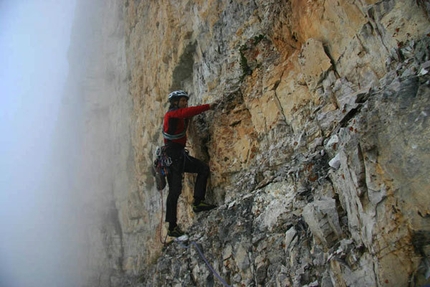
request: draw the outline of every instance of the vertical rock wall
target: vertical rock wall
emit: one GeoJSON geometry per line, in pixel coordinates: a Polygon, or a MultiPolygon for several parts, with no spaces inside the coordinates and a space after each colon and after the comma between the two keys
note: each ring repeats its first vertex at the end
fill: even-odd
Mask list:
{"type": "Polygon", "coordinates": [[[166,230],[161,221],[165,195],[156,190],[149,168],[156,146],[163,144],[160,130],[163,115],[167,108],[166,96],[172,89],[184,89],[191,93],[190,105],[222,100],[217,109],[195,117],[189,131],[191,153],[209,163],[212,171],[208,199],[221,207],[205,215],[194,215],[190,209],[192,176],[187,175],[180,204],[180,223],[190,234],[216,271],[232,286],[418,286],[428,283],[430,234],[429,221],[429,86],[429,16],[426,1],[341,1],[167,1],[125,1],[121,4],[114,0],[103,4],[102,20],[97,65],[89,74],[86,91],[97,85],[97,91],[86,93],[87,135],[84,146],[85,169],[82,173],[86,187],[95,190],[96,201],[102,198],[100,214],[106,214],[95,226],[102,229],[92,233],[94,246],[103,241],[93,263],[104,282],[94,286],[221,286],[220,282],[201,260],[191,244],[187,250],[174,243],[161,251],[166,230]]]}

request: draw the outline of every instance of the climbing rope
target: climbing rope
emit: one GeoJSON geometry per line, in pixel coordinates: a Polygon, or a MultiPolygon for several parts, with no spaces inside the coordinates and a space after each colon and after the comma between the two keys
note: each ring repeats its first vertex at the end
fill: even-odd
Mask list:
{"type": "Polygon", "coordinates": [[[183,242],[177,240],[178,244],[184,248],[189,249],[191,245],[194,245],[199,254],[201,258],[205,263],[209,269],[212,273],[214,275],[218,278],[225,287],[231,287],[231,286],[227,284],[227,283],[216,271],[210,264],[206,258],[196,242],[195,241],[191,241],[189,245],[186,245],[182,243],[183,242]]]}
{"type": "Polygon", "coordinates": [[[160,220],[160,225],[159,230],[160,234],[159,239],[160,237],[160,242],[162,243],[165,248],[167,244],[167,242],[166,244],[167,234],[166,232],[166,236],[164,238],[164,242],[162,238],[163,220],[164,209],[163,194],[163,189],[160,190],[159,190],[161,194],[161,204],[162,208],[160,220]]]}
{"type": "MultiPolygon", "coordinates": [[[[195,241],[191,241],[189,245],[185,245],[182,241],[176,240],[175,240],[180,246],[184,248],[189,249],[191,245],[194,245],[199,254],[201,258],[205,263],[209,269],[221,282],[225,287],[232,287],[226,283],[226,282],[216,271],[210,264],[206,258],[196,242],[195,241]]],[[[163,190],[159,190],[161,194],[161,201],[162,209],[160,227],[160,241],[163,245],[164,247],[168,246],[166,241],[167,237],[167,233],[163,241],[162,236],[163,215],[164,214],[163,195],[163,190]]]]}

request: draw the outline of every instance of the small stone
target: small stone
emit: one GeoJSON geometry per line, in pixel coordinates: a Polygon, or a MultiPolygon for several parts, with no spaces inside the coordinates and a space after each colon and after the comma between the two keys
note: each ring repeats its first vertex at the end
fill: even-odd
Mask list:
{"type": "Polygon", "coordinates": [[[335,154],[337,155],[332,159],[329,161],[329,165],[334,169],[336,170],[339,169],[340,165],[340,158],[339,154],[335,154]]]}

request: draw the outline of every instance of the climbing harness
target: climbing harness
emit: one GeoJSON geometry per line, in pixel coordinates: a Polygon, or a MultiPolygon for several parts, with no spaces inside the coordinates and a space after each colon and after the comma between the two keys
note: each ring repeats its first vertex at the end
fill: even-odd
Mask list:
{"type": "Polygon", "coordinates": [[[183,242],[178,240],[179,241],[175,241],[182,247],[188,249],[192,246],[190,245],[194,245],[200,256],[203,261],[204,261],[208,268],[212,273],[214,275],[218,278],[225,287],[231,287],[231,286],[227,284],[227,283],[216,271],[210,264],[206,258],[196,242],[191,240],[189,245],[185,245],[183,242]]]}
{"type": "Polygon", "coordinates": [[[172,135],[167,133],[163,131],[162,132],[164,138],[168,140],[175,140],[185,137],[186,133],[186,130],[184,130],[184,131],[178,134],[172,135]]]}

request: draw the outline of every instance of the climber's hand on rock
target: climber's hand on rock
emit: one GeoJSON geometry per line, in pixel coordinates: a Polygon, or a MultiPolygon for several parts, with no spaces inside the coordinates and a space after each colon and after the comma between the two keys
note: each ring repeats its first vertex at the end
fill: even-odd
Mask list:
{"type": "Polygon", "coordinates": [[[210,104],[210,109],[213,110],[221,103],[221,100],[218,100],[214,101],[214,102],[210,104]]]}

